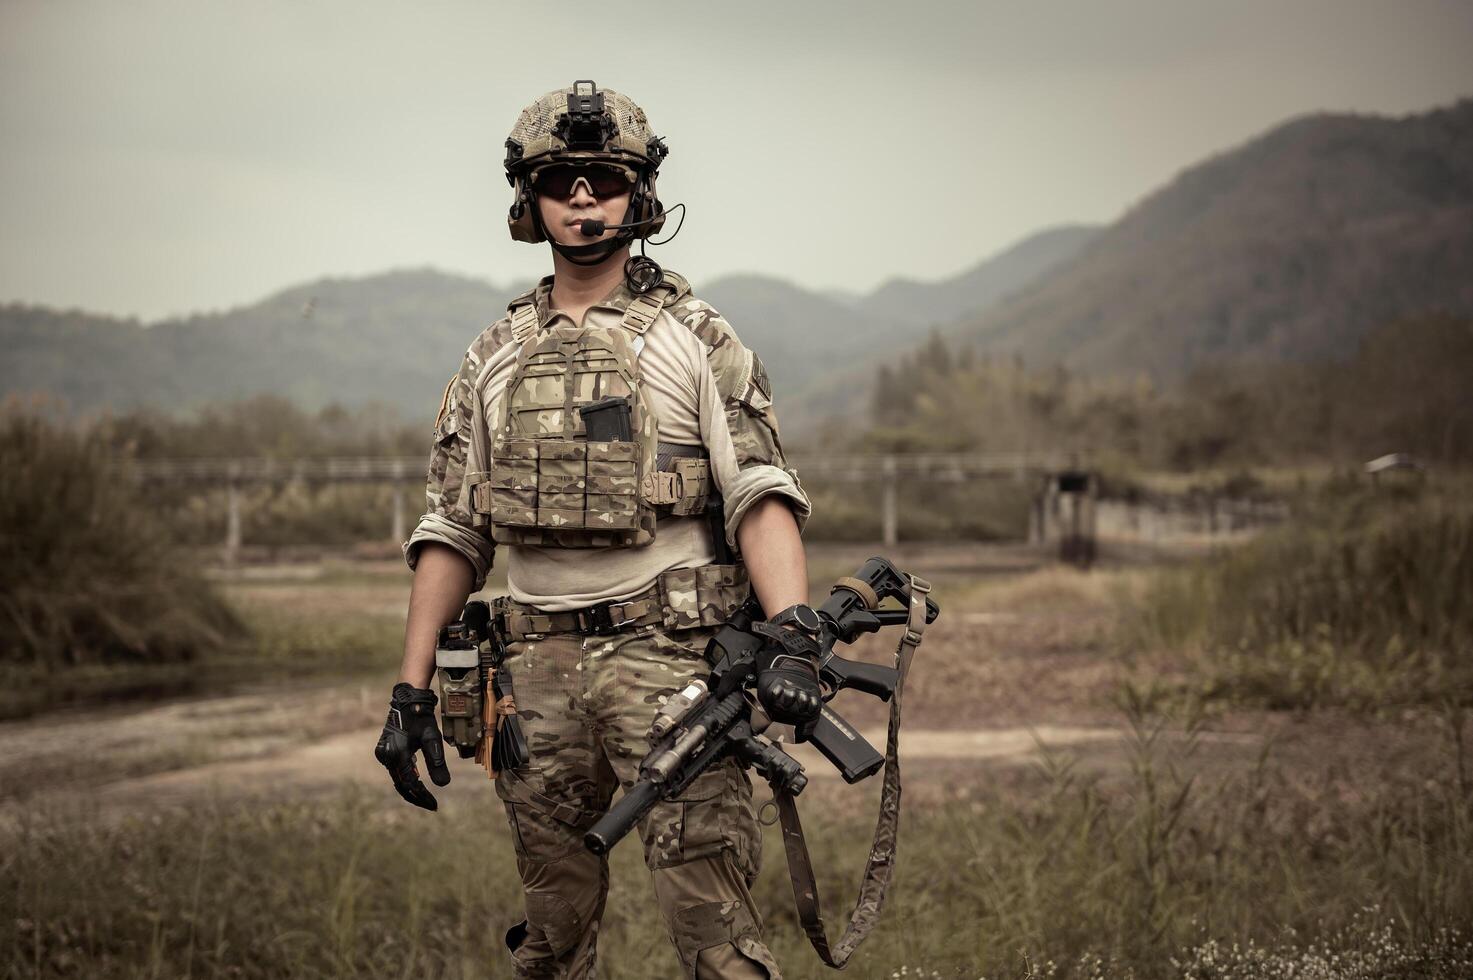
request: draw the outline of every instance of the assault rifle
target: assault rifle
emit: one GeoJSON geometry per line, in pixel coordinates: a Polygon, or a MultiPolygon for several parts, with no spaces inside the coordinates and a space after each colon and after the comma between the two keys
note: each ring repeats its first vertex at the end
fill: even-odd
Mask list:
{"type": "MultiPolygon", "coordinates": [[[[708,680],[698,680],[670,699],[657,715],[648,734],[652,747],[640,764],[640,777],[583,837],[586,848],[604,855],[658,802],[678,797],[701,774],[730,755],[756,770],[771,783],[776,798],[797,796],[808,783],[801,764],[761,734],[770,723],[751,690],[756,678],[757,655],[767,641],[759,632],[763,617],[760,605],[753,595],[707,645],[706,657],[712,668],[708,680]]],[[[915,601],[924,601],[924,624],[934,621],[940,609],[925,593],[930,587],[902,573],[884,558],[871,558],[852,576],[838,580],[818,612],[822,622],[819,669],[825,702],[817,719],[796,729],[795,741],[812,743],[851,784],[877,773],[888,760],[826,704],[839,689],[854,689],[888,702],[903,679],[903,663],[890,667],[849,660],[833,653],[833,647],[889,625],[905,625],[919,643],[915,601]],[[899,608],[880,608],[885,599],[899,600],[899,608]]]]}

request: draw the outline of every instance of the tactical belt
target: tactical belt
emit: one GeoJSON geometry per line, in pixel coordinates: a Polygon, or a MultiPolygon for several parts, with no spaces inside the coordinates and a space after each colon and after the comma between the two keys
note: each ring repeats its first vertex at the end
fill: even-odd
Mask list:
{"type": "Polygon", "coordinates": [[[904,683],[915,649],[919,646],[926,624],[926,599],[931,587],[927,582],[912,575],[908,625],[896,651],[897,678],[890,710],[882,794],[875,833],[856,904],[841,938],[830,946],[821,913],[819,893],[794,797],[786,792],[775,792],[774,798],[778,811],[795,903],[803,929],[825,965],[841,969],[877,922],[894,869],[901,790],[898,755],[898,741],[904,683]]]}
{"type": "Polygon", "coordinates": [[[658,585],[626,600],[612,601],[563,612],[542,612],[538,607],[506,600],[506,631],[511,640],[518,641],[552,634],[575,633],[606,635],[664,621],[664,609],[659,600],[658,585]]]}
{"type": "Polygon", "coordinates": [[[673,630],[722,625],[748,595],[748,580],[745,566],[735,564],[671,570],[660,575],[652,587],[630,598],[564,611],[550,612],[503,597],[495,601],[495,612],[503,616],[508,640],[519,641],[566,633],[609,635],[644,626],[660,624],[673,630]]]}

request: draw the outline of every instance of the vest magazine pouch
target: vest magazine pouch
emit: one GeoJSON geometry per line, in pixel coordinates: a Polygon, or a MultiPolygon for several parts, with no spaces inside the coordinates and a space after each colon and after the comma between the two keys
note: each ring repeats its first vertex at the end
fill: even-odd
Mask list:
{"type": "Polygon", "coordinates": [[[661,575],[659,581],[662,602],[665,608],[665,625],[673,630],[723,625],[751,592],[745,566],[738,564],[731,565],[713,564],[692,568],[671,570],[661,575]]]}
{"type": "Polygon", "coordinates": [[[493,478],[482,493],[490,507],[492,538],[499,543],[568,548],[639,547],[653,540],[656,532],[656,505],[641,493],[641,480],[656,468],[657,424],[641,388],[637,353],[629,327],[554,327],[527,336],[518,353],[518,360],[501,401],[491,454],[493,478]]]}
{"type": "Polygon", "coordinates": [[[537,470],[537,499],[535,525],[553,529],[575,529],[587,526],[585,518],[585,479],[589,444],[577,441],[557,439],[539,439],[537,470]]]}
{"type": "Polygon", "coordinates": [[[473,503],[477,510],[489,514],[493,526],[536,527],[539,495],[539,439],[501,438],[494,442],[491,467],[487,479],[476,487],[473,503]]]}
{"type": "Polygon", "coordinates": [[[641,447],[634,441],[587,442],[587,493],[586,502],[587,528],[618,530],[635,530],[639,529],[641,447]]]}

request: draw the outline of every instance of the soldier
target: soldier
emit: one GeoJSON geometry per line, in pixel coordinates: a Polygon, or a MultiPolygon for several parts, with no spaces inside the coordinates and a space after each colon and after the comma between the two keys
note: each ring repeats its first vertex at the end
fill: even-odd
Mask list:
{"type": "MultiPolygon", "coordinates": [[[[608,878],[606,861],[583,848],[582,834],[634,780],[656,708],[693,677],[706,674],[703,648],[751,588],[774,623],[798,630],[807,596],[806,562],[799,534],[810,504],[783,455],[766,370],[717,311],[693,295],[686,280],[630,253],[631,242],[653,235],[665,218],[654,184],[667,150],[640,108],[620,93],[580,82],[537,99],[522,112],[507,142],[506,173],[515,193],[508,220],[514,240],[550,243],[554,274],[511,302],[507,315],[476,338],[444,393],[436,421],[424,516],[404,547],[413,575],[402,670],[377,754],[406,800],[432,810],[436,804],[414,767],[414,751],[423,749],[433,782],[448,783],[430,684],[437,632],[484,583],[498,544],[505,546],[509,597],[496,606],[504,621],[515,706],[529,745],[530,764],[498,775],[524,888],[526,918],[505,937],[519,977],[591,977],[608,878]]],[[[656,900],[687,977],[778,977],[749,888],[758,872],[760,839],[748,774],[730,759],[697,779],[679,801],[657,805],[640,827],[656,900]]],[[[773,650],[758,675],[758,696],[774,720],[795,723],[815,716],[821,703],[815,663],[773,650]]]]}

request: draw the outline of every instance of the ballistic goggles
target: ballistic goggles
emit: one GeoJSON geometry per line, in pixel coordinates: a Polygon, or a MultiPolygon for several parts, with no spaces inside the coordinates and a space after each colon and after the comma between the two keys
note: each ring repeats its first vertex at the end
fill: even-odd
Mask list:
{"type": "Polygon", "coordinates": [[[585,180],[593,196],[600,201],[630,193],[638,179],[636,173],[628,168],[602,162],[570,163],[565,162],[546,166],[533,171],[530,175],[531,188],[538,194],[564,200],[571,195],[579,178],[585,180]]]}

